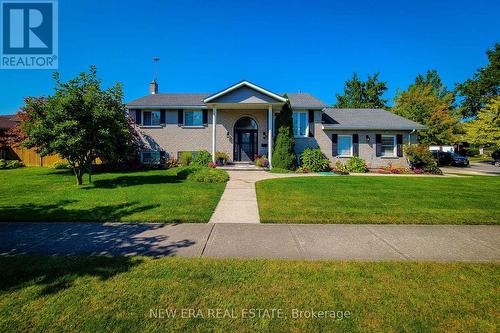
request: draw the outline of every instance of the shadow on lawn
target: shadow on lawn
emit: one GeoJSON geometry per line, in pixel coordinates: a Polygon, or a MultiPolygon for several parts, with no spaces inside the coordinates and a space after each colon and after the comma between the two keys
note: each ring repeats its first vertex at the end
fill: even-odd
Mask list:
{"type": "Polygon", "coordinates": [[[111,222],[120,221],[124,218],[133,214],[142,212],[161,206],[158,204],[140,205],[139,202],[130,202],[112,205],[99,206],[90,208],[85,208],[65,207],[68,205],[77,202],[77,200],[62,200],[52,204],[23,204],[12,206],[5,206],[0,209],[0,221],[8,222],[23,221],[30,222],[43,221],[41,222],[55,221],[68,222],[66,221],[97,222],[111,222]]]}
{"type": "Polygon", "coordinates": [[[90,190],[100,188],[108,188],[108,189],[120,187],[125,187],[152,184],[175,183],[179,183],[182,179],[181,177],[174,175],[146,175],[142,176],[130,175],[124,175],[126,176],[121,176],[111,179],[100,179],[94,180],[91,186],[86,187],[83,189],[90,190]]]}

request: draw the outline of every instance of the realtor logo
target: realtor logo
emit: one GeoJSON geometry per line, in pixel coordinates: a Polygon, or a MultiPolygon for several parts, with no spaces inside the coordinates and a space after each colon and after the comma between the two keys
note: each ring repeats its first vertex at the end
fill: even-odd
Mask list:
{"type": "Polygon", "coordinates": [[[58,67],[57,22],[57,0],[35,0],[29,1],[3,0],[0,2],[1,10],[1,35],[0,68],[5,69],[55,69],[58,67]]]}

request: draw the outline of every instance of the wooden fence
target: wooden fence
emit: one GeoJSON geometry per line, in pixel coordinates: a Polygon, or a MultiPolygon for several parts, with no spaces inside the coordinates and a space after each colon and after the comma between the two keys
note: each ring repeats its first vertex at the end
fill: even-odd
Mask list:
{"type": "Polygon", "coordinates": [[[58,162],[63,163],[67,163],[67,160],[63,159],[58,155],[40,156],[34,149],[30,149],[18,147],[11,147],[12,151],[23,164],[27,166],[38,166],[51,167],[58,162]]]}

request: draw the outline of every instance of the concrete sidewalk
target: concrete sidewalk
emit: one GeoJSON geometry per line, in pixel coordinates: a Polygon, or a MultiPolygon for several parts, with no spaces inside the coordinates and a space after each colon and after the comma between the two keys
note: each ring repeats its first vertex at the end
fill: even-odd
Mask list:
{"type": "Polygon", "coordinates": [[[361,260],[426,260],[449,261],[500,261],[500,226],[357,225],[295,225],[273,224],[153,224],[83,223],[0,223],[0,255],[28,254],[37,255],[130,255],[249,258],[324,259],[361,260]]]}

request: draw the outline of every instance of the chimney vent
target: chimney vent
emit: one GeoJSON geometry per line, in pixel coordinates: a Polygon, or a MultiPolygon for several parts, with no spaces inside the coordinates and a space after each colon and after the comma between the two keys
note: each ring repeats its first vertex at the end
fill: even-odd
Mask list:
{"type": "Polygon", "coordinates": [[[149,85],[149,90],[151,94],[157,94],[158,92],[158,84],[156,80],[156,79],[152,81],[149,85]]]}

